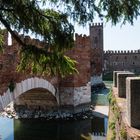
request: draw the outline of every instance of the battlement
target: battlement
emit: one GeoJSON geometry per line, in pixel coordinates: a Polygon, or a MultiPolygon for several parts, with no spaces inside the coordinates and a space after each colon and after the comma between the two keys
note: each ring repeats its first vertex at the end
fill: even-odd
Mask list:
{"type": "Polygon", "coordinates": [[[84,34],[85,35],[81,34],[80,35],[76,33],[75,36],[76,41],[77,40],[83,38],[81,39],[86,39],[90,37],[88,36],[84,34]]]}
{"type": "MultiPolygon", "coordinates": [[[[24,34],[19,34],[16,32],[15,32],[20,38],[21,40],[25,42],[25,44],[30,45],[28,44],[33,45],[35,45],[40,48],[45,46],[45,42],[41,41],[38,39],[31,38],[31,37],[27,35],[27,36],[22,35],[24,34]]],[[[12,36],[12,45],[18,44],[17,43],[17,42],[12,36]]]]}
{"type": "Polygon", "coordinates": [[[79,47],[84,46],[89,46],[90,42],[90,37],[86,35],[81,35],[83,34],[79,35],[76,33],[75,36],[75,44],[77,47],[81,46],[79,47]]]}
{"type": "Polygon", "coordinates": [[[93,24],[89,24],[89,26],[90,28],[95,27],[103,27],[103,23],[91,23],[93,24]]]}
{"type": "MultiPolygon", "coordinates": [[[[28,46],[28,44],[32,45],[36,45],[38,47],[44,47],[45,46],[45,42],[41,41],[38,39],[30,38],[32,37],[28,36],[19,35],[22,41],[23,40],[28,46]]],[[[89,36],[84,35],[80,34],[82,35],[75,34],[75,43],[77,47],[82,46],[88,46],[86,45],[90,46],[88,44],[90,43],[90,39],[89,36]]],[[[14,42],[14,39],[11,40],[14,42]]]]}
{"type": "MultiPolygon", "coordinates": [[[[46,42],[41,41],[38,39],[31,38],[30,36],[25,36],[22,34],[17,33],[19,32],[14,31],[15,34],[20,37],[20,39],[26,43],[27,45],[31,44],[29,45],[35,45],[40,48],[40,47],[44,47],[45,43],[46,42]]],[[[9,46],[8,43],[9,38],[10,40],[8,33],[9,32],[5,29],[3,29],[1,33],[2,33],[3,37],[4,46],[9,46]]],[[[11,38],[11,42],[12,44],[10,45],[15,45],[19,43],[12,37],[11,38]]]]}
{"type": "MultiPolygon", "coordinates": [[[[35,45],[40,48],[44,47],[46,43],[43,41],[41,41],[38,39],[31,38],[31,37],[27,35],[27,36],[22,35],[24,34],[19,34],[18,32],[14,31],[15,34],[20,37],[20,38],[24,43],[25,41],[25,44],[29,45],[29,44],[31,45],[35,45]]],[[[78,47],[85,46],[89,46],[90,42],[90,40],[89,36],[80,34],[79,36],[76,32],[75,37],[75,46],[78,47]]],[[[3,30],[4,40],[4,44],[8,46],[8,32],[7,30],[3,30]]],[[[11,36],[12,44],[10,45],[15,45],[19,43],[12,37],[11,36]]]]}
{"type": "Polygon", "coordinates": [[[105,53],[103,54],[133,54],[140,53],[140,50],[120,50],[122,51],[116,50],[108,50],[103,52],[105,53]]]}

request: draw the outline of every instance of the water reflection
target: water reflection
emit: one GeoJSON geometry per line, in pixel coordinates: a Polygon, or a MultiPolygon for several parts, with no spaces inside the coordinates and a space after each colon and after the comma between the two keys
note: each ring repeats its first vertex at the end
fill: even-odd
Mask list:
{"type": "Polygon", "coordinates": [[[80,135],[87,136],[90,134],[91,134],[94,140],[93,135],[105,135],[107,127],[106,122],[107,118],[103,118],[95,117],[91,120],[89,119],[85,120],[73,121],[56,121],[36,120],[15,120],[4,118],[0,118],[0,134],[2,138],[2,140],[84,140],[84,137],[80,137],[82,136],[80,135]]]}
{"type": "Polygon", "coordinates": [[[13,131],[14,125],[14,121],[11,119],[5,118],[1,118],[0,116],[0,140],[14,140],[14,135],[13,131]]]}

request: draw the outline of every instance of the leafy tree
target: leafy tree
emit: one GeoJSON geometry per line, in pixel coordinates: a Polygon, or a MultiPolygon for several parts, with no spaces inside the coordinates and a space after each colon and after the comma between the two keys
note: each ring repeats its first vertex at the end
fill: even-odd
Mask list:
{"type": "Polygon", "coordinates": [[[133,24],[133,20],[136,19],[139,14],[140,3],[139,0],[97,0],[99,1],[93,0],[0,0],[0,20],[2,25],[4,25],[11,34],[17,41],[17,42],[21,44],[21,60],[19,69],[25,70],[29,67],[32,67],[32,72],[36,73],[58,74],[63,76],[77,71],[75,67],[76,62],[65,55],[66,51],[74,46],[74,42],[73,38],[74,32],[74,27],[73,23],[76,22],[81,25],[87,25],[85,24],[94,21],[95,14],[98,14],[100,18],[106,18],[108,22],[110,19],[114,25],[118,22],[122,22],[124,23],[127,21],[133,24]],[[21,40],[19,36],[13,31],[15,30],[18,32],[22,31],[26,34],[30,32],[42,38],[46,45],[44,47],[40,48],[34,45],[28,44],[21,40]]]}

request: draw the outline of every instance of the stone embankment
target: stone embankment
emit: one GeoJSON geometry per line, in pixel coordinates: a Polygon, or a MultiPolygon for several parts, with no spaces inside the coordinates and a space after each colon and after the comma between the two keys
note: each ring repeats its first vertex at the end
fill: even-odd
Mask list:
{"type": "Polygon", "coordinates": [[[110,139],[115,140],[140,140],[140,93],[139,95],[140,87],[140,77],[137,76],[132,73],[124,71],[123,72],[115,71],[114,73],[113,82],[112,93],[110,93],[109,98],[110,105],[109,118],[109,124],[107,138],[110,140],[110,139]]]}
{"type": "Polygon", "coordinates": [[[91,119],[94,117],[95,113],[92,108],[88,111],[84,111],[79,113],[73,114],[74,113],[69,113],[56,111],[52,111],[48,112],[41,110],[26,110],[24,109],[19,112],[17,112],[14,110],[13,103],[12,103],[6,107],[4,111],[0,113],[1,118],[2,117],[5,117],[17,119],[43,119],[43,118],[47,120],[71,120],[86,119],[90,118],[91,119]]]}

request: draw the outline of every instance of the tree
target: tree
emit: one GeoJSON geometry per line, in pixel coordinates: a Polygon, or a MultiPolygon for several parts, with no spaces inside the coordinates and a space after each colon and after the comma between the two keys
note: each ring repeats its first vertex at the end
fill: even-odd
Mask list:
{"type": "Polygon", "coordinates": [[[111,20],[113,24],[115,24],[122,21],[124,23],[127,21],[133,24],[133,21],[139,14],[140,3],[139,0],[101,0],[97,1],[93,0],[0,0],[0,20],[2,25],[4,25],[14,38],[22,45],[21,50],[21,56],[20,69],[24,70],[28,68],[28,67],[32,67],[32,72],[36,73],[58,74],[63,76],[77,71],[75,67],[76,62],[65,55],[66,51],[74,46],[74,42],[73,38],[74,32],[74,27],[73,23],[76,22],[80,25],[85,25],[88,23],[93,21],[96,13],[101,18],[107,19],[107,21],[111,20]],[[26,34],[30,32],[35,34],[37,36],[41,37],[46,44],[44,47],[40,48],[34,45],[28,44],[22,41],[19,37],[14,31],[15,30],[18,32],[22,31],[26,34]]]}

